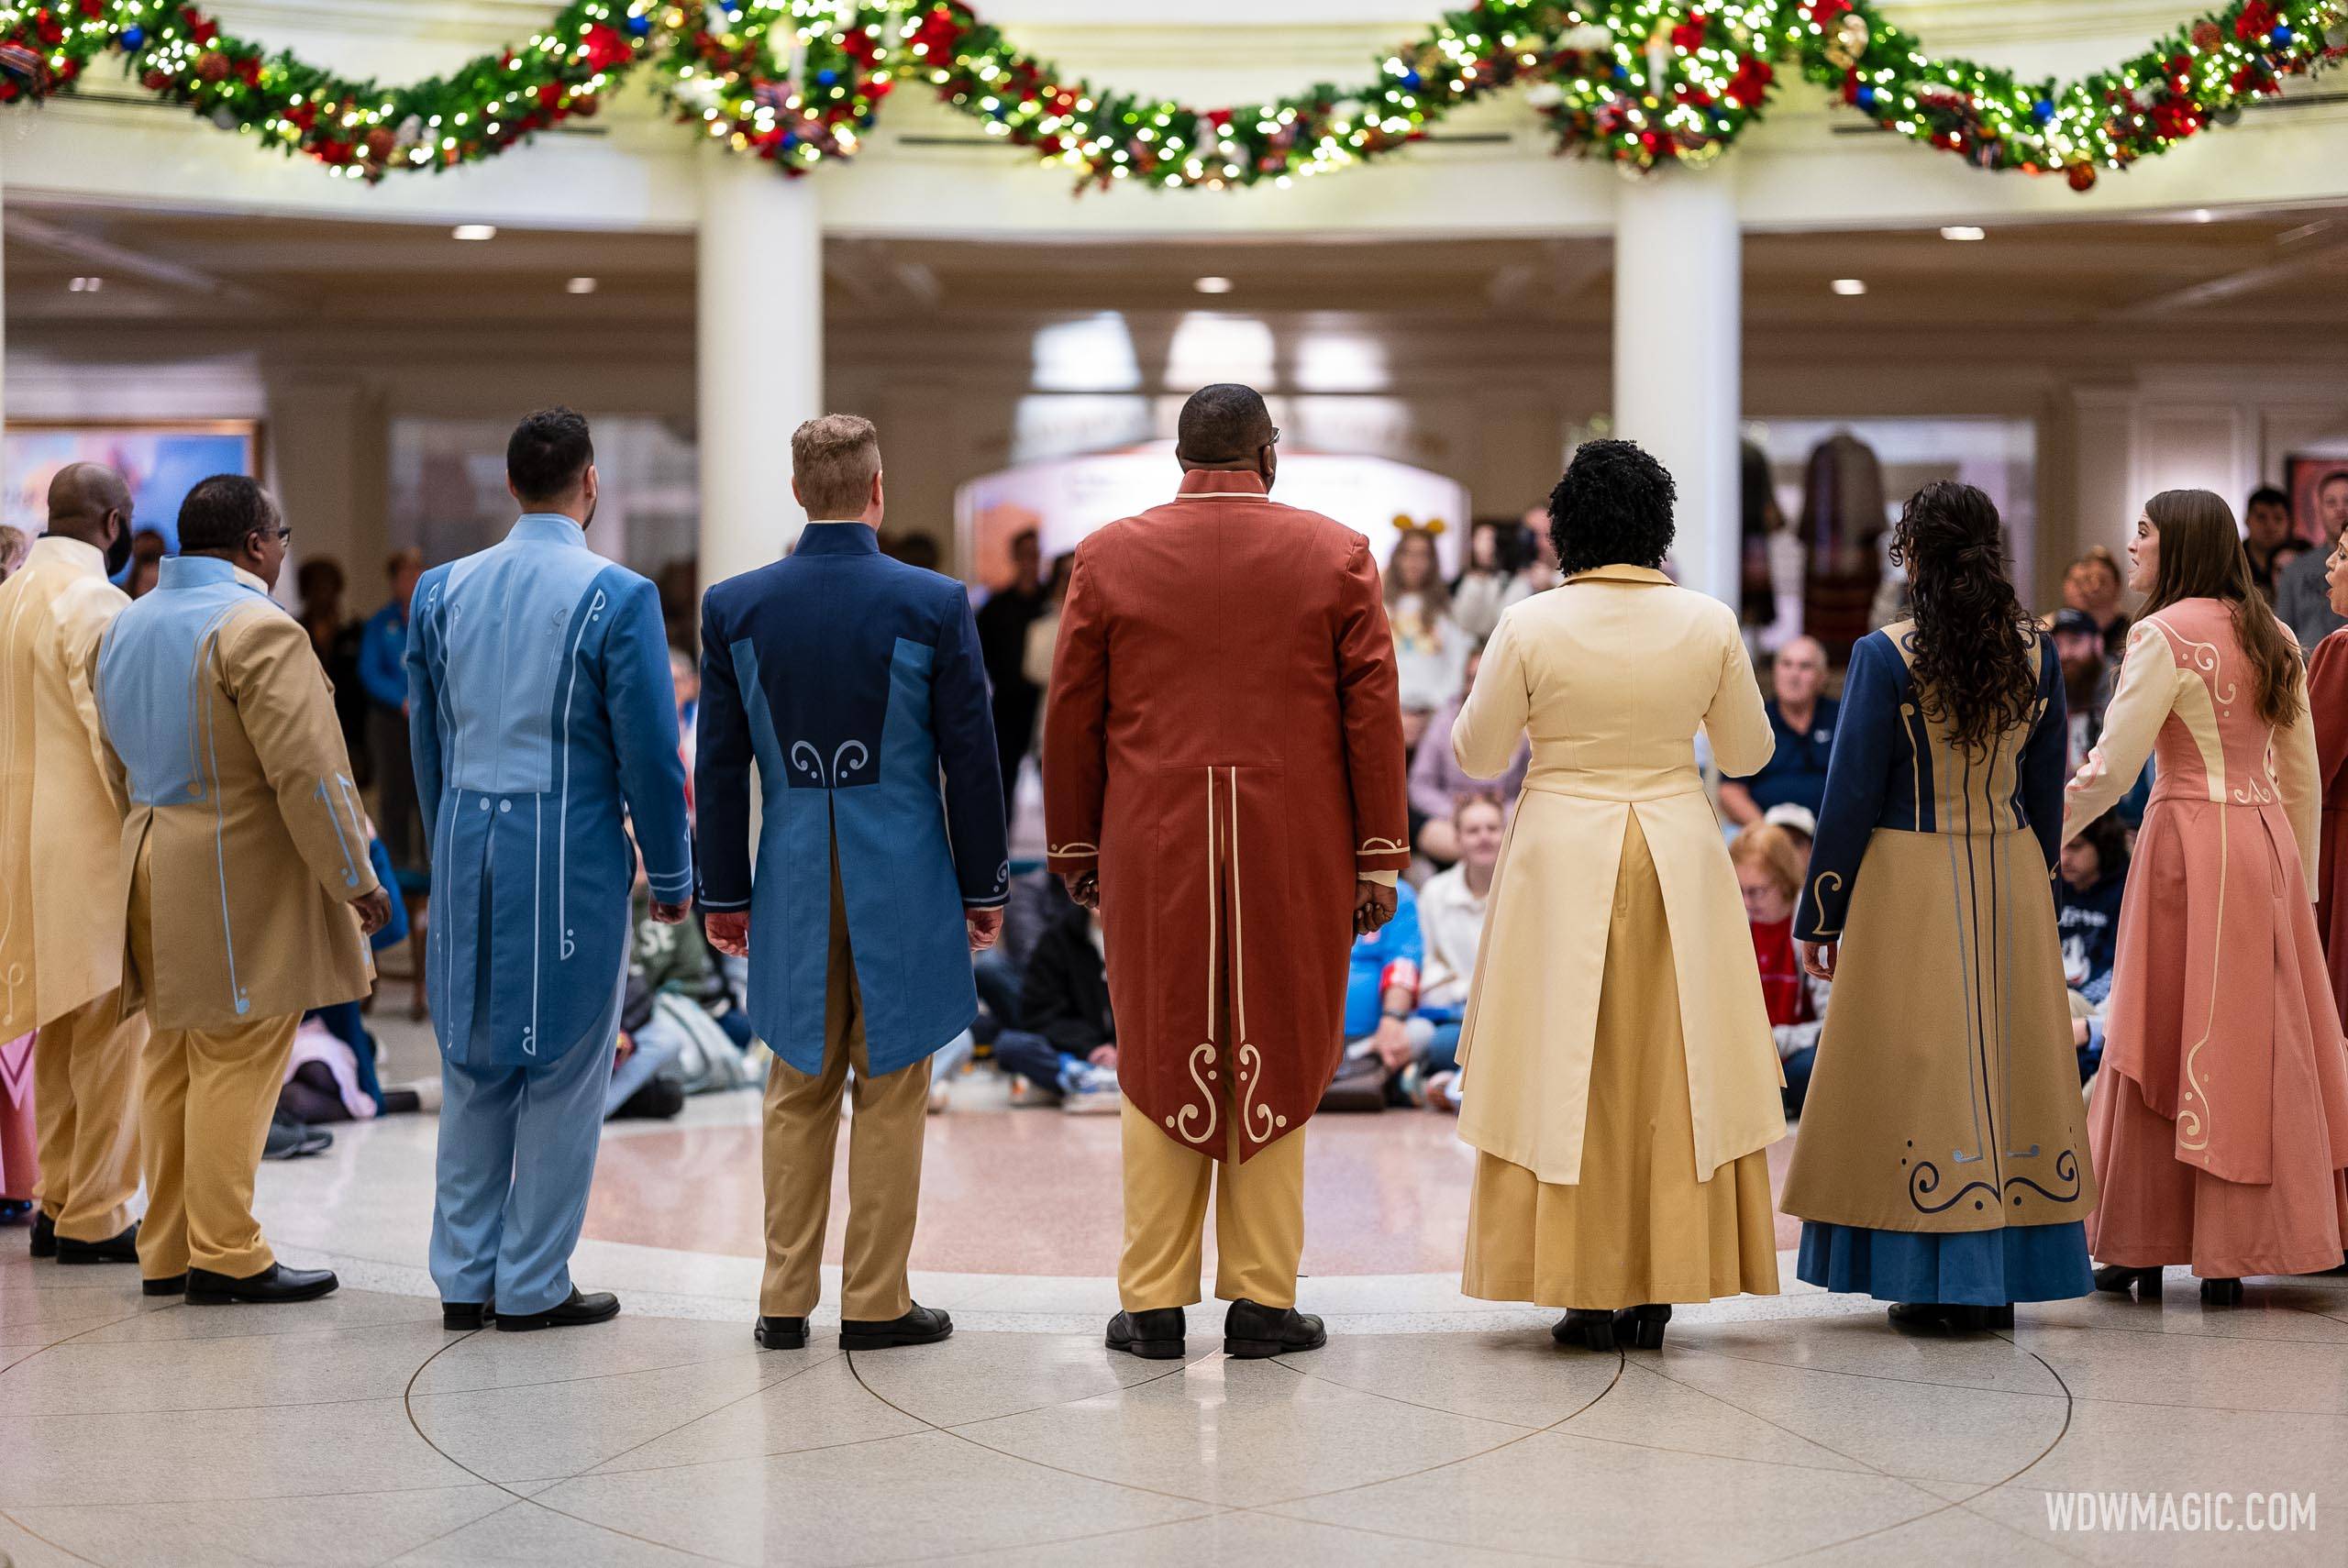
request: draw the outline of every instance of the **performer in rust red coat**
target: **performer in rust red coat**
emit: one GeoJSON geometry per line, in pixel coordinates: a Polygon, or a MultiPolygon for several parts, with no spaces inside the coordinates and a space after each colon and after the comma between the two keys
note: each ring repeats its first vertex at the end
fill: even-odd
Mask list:
{"type": "Polygon", "coordinates": [[[1077,549],[1047,701],[1044,757],[1050,866],[1102,917],[1112,999],[1120,1031],[1125,1235],[1110,1347],[1157,1359],[1183,1354],[1184,1307],[1200,1299],[1202,1234],[1211,1181],[1217,1184],[1218,1297],[1230,1301],[1224,1348],[1233,1356],[1266,1356],[1322,1344],[1322,1323],[1292,1308],[1302,1235],[1302,1128],[1339,1065],[1348,946],[1391,916],[1395,875],[1408,863],[1405,767],[1391,644],[1367,540],[1326,517],[1268,501],[1279,435],[1255,391],[1218,384],[1193,395],[1180,418],[1180,491],[1171,502],[1102,528],[1077,549]]]}

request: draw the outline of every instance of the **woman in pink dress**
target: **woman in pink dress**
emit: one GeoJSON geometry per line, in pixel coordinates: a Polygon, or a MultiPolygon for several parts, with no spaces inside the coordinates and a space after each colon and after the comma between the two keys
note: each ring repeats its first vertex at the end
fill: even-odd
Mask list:
{"type": "Polygon", "coordinates": [[[2348,1220],[2348,1052],[2310,903],[2318,840],[2317,755],[2295,643],[2255,591],[2230,507],[2207,491],[2167,491],[2149,501],[2131,547],[2131,587],[2149,597],[2132,630],[2101,740],[2068,789],[2065,836],[2074,837],[2124,794],[2152,755],[2157,771],[2122,906],[2105,1055],[2089,1115],[2089,1141],[2102,1197],[2086,1229],[2102,1290],[2155,1294],[2164,1264],[2190,1263],[2209,1304],[2238,1303],[2243,1275],[2314,1272],[2337,1265],[2348,1220]]]}
{"type": "Polygon", "coordinates": [[[28,1033],[0,1044],[0,1225],[30,1220],[39,1179],[33,1101],[33,1033],[28,1033]]]}

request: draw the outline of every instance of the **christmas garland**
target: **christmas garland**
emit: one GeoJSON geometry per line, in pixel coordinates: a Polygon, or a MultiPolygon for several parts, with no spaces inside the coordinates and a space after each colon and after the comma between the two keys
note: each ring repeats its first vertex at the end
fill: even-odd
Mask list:
{"type": "Polygon", "coordinates": [[[1632,171],[1709,160],[1763,114],[1787,63],[1894,133],[1953,152],[1988,171],[2062,171],[2076,189],[2176,145],[2299,75],[2348,59],[2348,0],[2236,0],[2193,20],[2119,66],[2066,85],[1929,55],[1870,0],[1489,0],[1445,17],[1354,89],[1321,85],[1273,104],[1207,110],[1095,88],[1024,53],[960,0],[878,6],[849,0],[573,0],[529,40],[403,88],[346,78],[227,34],[194,5],[165,0],[0,0],[0,105],[37,101],[73,88],[97,60],[113,52],[139,88],[271,147],[360,180],[480,161],[570,118],[593,116],[617,83],[649,61],[670,111],[711,137],[797,173],[853,154],[883,100],[901,82],[919,84],[998,136],[1103,188],[1124,180],[1177,188],[1280,183],[1383,156],[1417,139],[1455,107],[1522,84],[1563,152],[1607,159],[1632,171]]]}

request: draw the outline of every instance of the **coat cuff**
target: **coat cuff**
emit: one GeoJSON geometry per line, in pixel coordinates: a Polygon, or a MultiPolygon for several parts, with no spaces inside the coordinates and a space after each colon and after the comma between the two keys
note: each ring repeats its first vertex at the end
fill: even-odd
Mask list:
{"type": "Polygon", "coordinates": [[[1367,834],[1357,843],[1356,856],[1357,876],[1366,877],[1374,870],[1400,872],[1409,868],[1412,856],[1407,838],[1367,834]]]}
{"type": "Polygon", "coordinates": [[[1087,872],[1097,872],[1100,855],[1098,843],[1087,841],[1075,841],[1047,845],[1047,867],[1053,873],[1064,878],[1076,876],[1087,872]]]}

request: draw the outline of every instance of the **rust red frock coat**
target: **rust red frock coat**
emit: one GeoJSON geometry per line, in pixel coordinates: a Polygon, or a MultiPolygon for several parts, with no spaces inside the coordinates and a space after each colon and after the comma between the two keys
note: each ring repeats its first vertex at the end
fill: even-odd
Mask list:
{"type": "Polygon", "coordinates": [[[1306,1121],[1338,1066],[1357,877],[1409,864],[1405,766],[1394,660],[1376,568],[1363,536],[1326,517],[1270,501],[1256,474],[1201,470],[1185,475],[1177,500],[1096,532],[1076,552],[1048,694],[1043,755],[1050,869],[1066,876],[1098,868],[1123,1092],[1172,1139],[1217,1158],[1241,1163],[1306,1121]]]}

